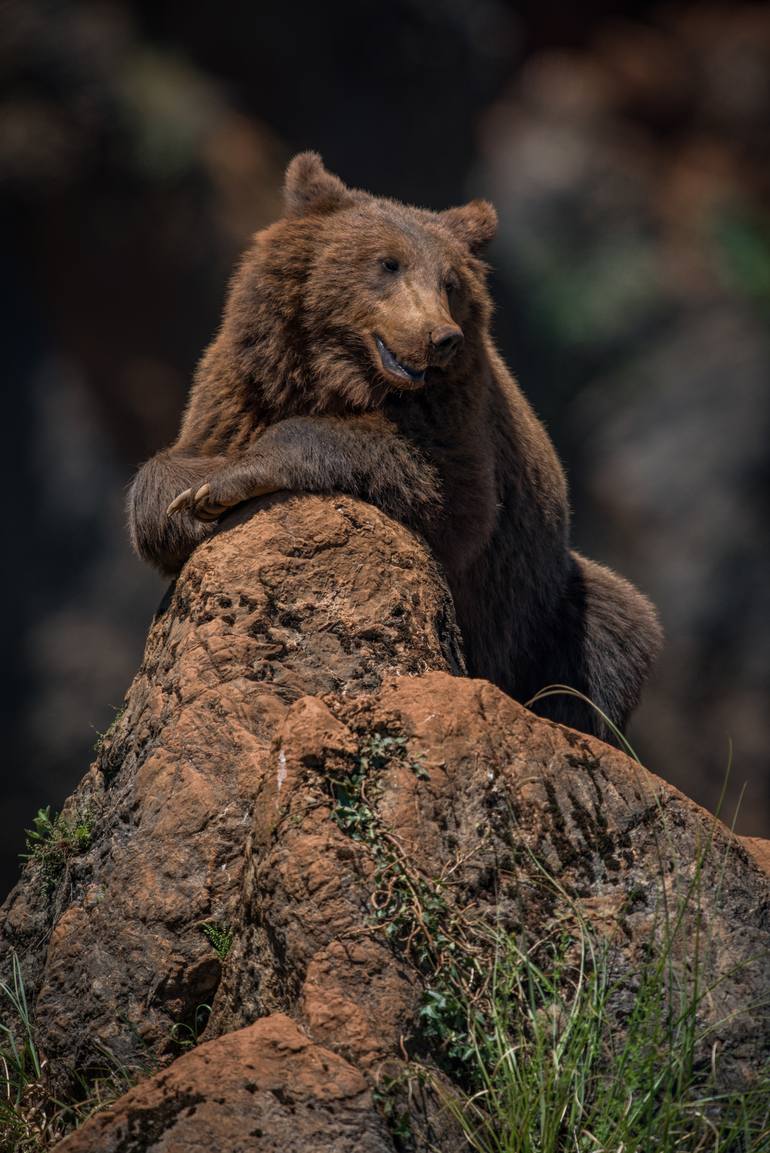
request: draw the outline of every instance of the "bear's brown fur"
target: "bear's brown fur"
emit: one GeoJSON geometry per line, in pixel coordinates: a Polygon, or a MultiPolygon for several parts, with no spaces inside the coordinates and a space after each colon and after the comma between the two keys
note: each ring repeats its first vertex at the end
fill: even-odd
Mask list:
{"type": "MultiPolygon", "coordinates": [[[[200,362],[178,440],[140,469],[128,498],[131,533],[137,552],[166,573],[175,573],[217,518],[236,503],[273,490],[344,491],[373,502],[422,533],[447,572],[471,675],[486,677],[523,702],[550,683],[568,684],[588,696],[621,728],[634,705],[662,637],[653,607],[630,583],[568,549],[569,512],[565,479],[551,442],[493,346],[489,331],[491,307],[479,253],[496,229],[496,211],[483,200],[436,214],[352,190],[326,171],[316,153],[297,155],[286,172],[285,217],[256,236],[233,278],[220,331],[200,362]]],[[[575,699],[563,695],[542,701],[537,710],[586,731],[606,734],[596,712],[575,699]]]]}

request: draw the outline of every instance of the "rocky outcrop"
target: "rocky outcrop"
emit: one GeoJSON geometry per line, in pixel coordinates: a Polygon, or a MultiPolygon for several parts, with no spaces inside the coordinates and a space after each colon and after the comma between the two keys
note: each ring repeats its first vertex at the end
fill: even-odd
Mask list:
{"type": "MultiPolygon", "coordinates": [[[[699,1011],[727,1082],[739,1083],[770,1057],[770,1024],[753,1010],[770,986],[770,880],[737,838],[692,802],[614,748],[537,718],[491,685],[464,677],[450,601],[438,571],[417,539],[376,510],[347,498],[276,497],[236,516],[194,555],[159,612],[125,709],[65,813],[86,823],[90,845],[65,855],[55,876],[34,858],[3,909],[0,941],[21,958],[50,1077],[60,1096],[103,1063],[105,1050],[127,1070],[160,1069],[63,1142],[61,1150],[283,1149],[394,1150],[392,1101],[383,1100],[411,1060],[435,1070],[439,1083],[460,1075],[444,1030],[435,1030],[422,1010],[451,960],[481,982],[492,964],[495,933],[547,935],[556,927],[584,924],[611,946],[619,980],[630,987],[658,934],[663,906],[682,910],[674,953],[686,979],[697,927],[700,969],[719,997],[704,997],[699,1011]],[[180,1056],[180,1038],[201,1042],[180,1056]]],[[[434,1093],[425,1088],[397,1106],[408,1114],[413,1148],[455,1149],[458,1140],[434,1093]]]]}
{"type": "Polygon", "coordinates": [[[123,1064],[145,1063],[148,1051],[160,1055],[174,1051],[174,1026],[192,1021],[198,1006],[212,1001],[222,968],[201,926],[230,924],[240,908],[244,857],[257,797],[275,777],[274,737],[291,704],[304,694],[346,693],[375,689],[388,674],[417,674],[428,668],[462,668],[449,596],[423,548],[411,535],[363,504],[307,497],[269,501],[251,522],[245,512],[211,543],[198,550],[155,617],[142,665],[113,730],[104,738],[97,760],[64,811],[82,817],[93,830],[91,849],[69,860],[52,892],[35,861],[5,905],[3,940],[24,956],[27,979],[35,990],[39,1040],[62,1087],[71,1073],[99,1061],[104,1046],[123,1064]]]}

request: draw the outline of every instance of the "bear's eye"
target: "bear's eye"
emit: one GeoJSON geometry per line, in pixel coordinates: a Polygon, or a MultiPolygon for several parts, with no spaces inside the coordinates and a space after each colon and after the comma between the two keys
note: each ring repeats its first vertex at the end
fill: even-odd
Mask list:
{"type": "Polygon", "coordinates": [[[381,264],[385,271],[391,273],[395,273],[399,271],[400,265],[397,259],[391,257],[382,259],[381,264]]]}
{"type": "Polygon", "coordinates": [[[450,279],[445,282],[445,290],[447,297],[451,297],[457,290],[458,286],[456,281],[454,279],[450,279]]]}

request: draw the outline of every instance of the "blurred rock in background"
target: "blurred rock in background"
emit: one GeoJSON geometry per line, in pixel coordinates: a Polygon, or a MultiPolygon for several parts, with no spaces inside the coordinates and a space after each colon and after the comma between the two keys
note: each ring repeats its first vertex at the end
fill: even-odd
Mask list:
{"type": "Polygon", "coordinates": [[[749,781],[738,822],[747,832],[768,833],[770,800],[770,453],[770,7],[695,7],[662,10],[647,23],[608,21],[580,49],[543,51],[532,57],[485,118],[477,178],[500,209],[502,225],[498,264],[525,348],[514,364],[570,464],[578,544],[633,578],[658,603],[667,631],[667,648],[630,733],[648,765],[712,808],[717,805],[734,745],[732,777],[722,812],[729,821],[743,781],[749,781]]]}
{"type": "Polygon", "coordinates": [[[192,366],[216,322],[224,281],[249,234],[275,216],[285,153],[265,127],[239,113],[222,88],[178,55],[155,47],[139,36],[126,7],[20,1],[3,5],[0,40],[3,98],[0,108],[0,193],[2,197],[4,412],[6,480],[2,703],[4,730],[2,889],[13,880],[24,827],[41,804],[57,805],[82,773],[99,730],[108,727],[142,653],[145,631],[165,584],[131,556],[124,527],[124,491],[136,463],[174,435],[192,366]]]}
{"type": "Polygon", "coordinates": [[[136,464],[174,436],[194,362],[215,329],[231,264],[251,233],[277,215],[283,164],[299,148],[316,146],[348,182],[438,208],[484,192],[498,203],[502,232],[493,249],[498,342],[547,424],[570,470],[579,546],[635,579],[660,605],[668,637],[666,652],[631,737],[650,766],[712,808],[718,798],[733,737],[735,785],[750,781],[738,826],[745,832],[770,834],[770,545],[768,500],[770,389],[770,11],[762,4],[625,8],[594,0],[574,10],[550,1],[509,7],[500,0],[402,0],[320,6],[297,0],[261,5],[225,0],[215,9],[168,0],[108,3],[7,0],[0,10],[0,176],[6,477],[2,703],[5,739],[1,889],[13,882],[24,833],[39,805],[58,805],[86,768],[97,731],[107,728],[140,657],[146,629],[164,584],[130,555],[123,524],[123,493],[136,464]]]}

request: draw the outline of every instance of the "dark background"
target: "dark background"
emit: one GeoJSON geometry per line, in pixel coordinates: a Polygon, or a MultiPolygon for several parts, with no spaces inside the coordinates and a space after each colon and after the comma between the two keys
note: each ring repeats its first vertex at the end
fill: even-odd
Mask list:
{"type": "Polygon", "coordinates": [[[714,809],[734,745],[726,814],[731,819],[741,784],[748,782],[737,824],[742,832],[770,835],[770,542],[768,505],[770,406],[770,5],[668,6],[433,0],[192,4],[166,0],[137,3],[62,3],[14,0],[0,4],[0,184],[4,479],[2,593],[3,798],[0,891],[13,883],[24,832],[40,805],[58,806],[85,770],[98,732],[108,726],[135,669],[163,583],[131,556],[124,531],[123,494],[137,463],[174,437],[193,365],[217,324],[228,272],[251,232],[279,214],[281,170],[294,151],[313,146],[348,183],[436,208],[485,194],[497,204],[502,224],[493,251],[497,339],[570,469],[577,545],[635,580],[660,605],[668,647],[632,726],[631,737],[650,767],[714,809]]]}

